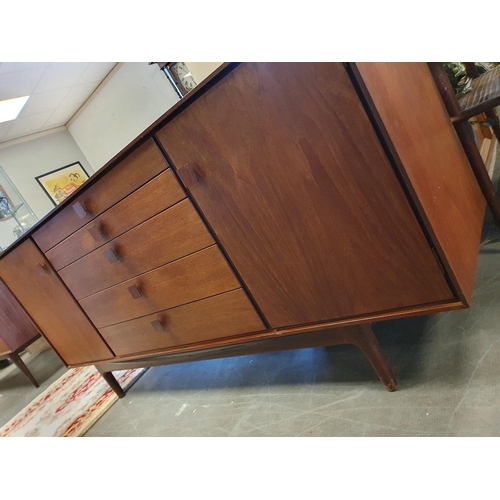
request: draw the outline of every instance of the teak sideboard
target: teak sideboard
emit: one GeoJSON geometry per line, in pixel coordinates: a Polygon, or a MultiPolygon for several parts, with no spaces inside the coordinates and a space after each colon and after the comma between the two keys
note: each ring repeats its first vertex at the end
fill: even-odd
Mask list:
{"type": "Polygon", "coordinates": [[[111,374],[113,370],[281,350],[348,343],[360,347],[389,391],[398,388],[369,324],[403,316],[436,313],[469,306],[472,295],[485,203],[426,63],[233,63],[224,65],[153,124],[87,182],[0,256],[0,276],[67,367],[94,364],[120,396],[124,394],[111,374]]]}

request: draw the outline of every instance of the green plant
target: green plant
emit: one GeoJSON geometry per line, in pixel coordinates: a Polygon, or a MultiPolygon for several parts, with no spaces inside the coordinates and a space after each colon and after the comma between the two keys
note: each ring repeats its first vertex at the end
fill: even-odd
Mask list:
{"type": "MultiPolygon", "coordinates": [[[[444,62],[443,64],[457,97],[459,97],[465,94],[471,90],[471,84],[472,78],[467,76],[466,69],[462,62],[444,62]]],[[[480,75],[499,65],[500,63],[496,62],[474,62],[475,65],[480,75]]]]}

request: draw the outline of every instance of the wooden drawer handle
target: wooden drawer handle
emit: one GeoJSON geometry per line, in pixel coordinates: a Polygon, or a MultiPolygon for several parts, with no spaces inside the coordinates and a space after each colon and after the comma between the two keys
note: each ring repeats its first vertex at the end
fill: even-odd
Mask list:
{"type": "Polygon", "coordinates": [[[50,274],[50,270],[48,266],[45,264],[40,264],[39,262],[38,267],[38,268],[42,270],[45,274],[50,274]]]}
{"type": "Polygon", "coordinates": [[[76,202],[72,207],[77,216],[81,219],[85,218],[86,216],[90,214],[89,210],[83,205],[79,202],[76,202]]]}
{"type": "Polygon", "coordinates": [[[97,242],[103,239],[104,237],[104,232],[102,228],[98,225],[92,225],[88,230],[95,242],[97,242]]]}
{"type": "Polygon", "coordinates": [[[127,288],[127,289],[133,299],[137,299],[140,298],[144,296],[144,293],[142,289],[136,285],[133,285],[127,288]]]}
{"type": "Polygon", "coordinates": [[[154,320],[150,322],[156,332],[161,333],[167,331],[166,325],[161,321],[159,320],[154,320]]]}
{"type": "Polygon", "coordinates": [[[116,252],[111,248],[108,249],[103,252],[103,253],[107,260],[111,263],[115,263],[119,261],[119,258],[116,252]]]}
{"type": "Polygon", "coordinates": [[[180,179],[186,188],[188,188],[194,184],[200,181],[200,177],[191,165],[186,164],[177,170],[180,179]]]}

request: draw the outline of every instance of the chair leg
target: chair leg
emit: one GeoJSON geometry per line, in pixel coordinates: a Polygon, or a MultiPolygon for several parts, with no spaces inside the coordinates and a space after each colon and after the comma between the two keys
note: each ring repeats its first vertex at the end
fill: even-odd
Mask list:
{"type": "Polygon", "coordinates": [[[500,143],[500,124],[498,120],[498,116],[494,110],[489,110],[485,112],[486,117],[491,119],[495,121],[494,122],[491,128],[496,137],[498,142],[500,143]]]}
{"type": "Polygon", "coordinates": [[[9,357],[14,364],[19,368],[32,383],[35,387],[39,387],[38,383],[24,362],[19,355],[19,354],[13,352],[9,354],[9,357]]]}
{"type": "Polygon", "coordinates": [[[500,227],[500,201],[497,197],[493,184],[488,174],[486,167],[475,142],[471,136],[468,124],[465,122],[455,122],[455,128],[463,147],[477,181],[490,210],[498,227],[500,227]]]}

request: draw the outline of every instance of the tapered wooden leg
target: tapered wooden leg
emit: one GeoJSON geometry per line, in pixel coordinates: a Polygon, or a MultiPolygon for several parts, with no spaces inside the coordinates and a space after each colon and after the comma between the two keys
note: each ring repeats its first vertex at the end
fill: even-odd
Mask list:
{"type": "Polygon", "coordinates": [[[100,372],[104,379],[117,395],[119,398],[123,398],[125,395],[125,393],[112,373],[113,372],[100,372]]]}
{"type": "Polygon", "coordinates": [[[352,343],[360,349],[365,355],[380,379],[384,384],[389,392],[397,391],[397,382],[385,358],[382,353],[380,346],[370,325],[358,325],[360,326],[352,327],[353,333],[352,343]]]}
{"type": "Polygon", "coordinates": [[[19,368],[32,383],[35,387],[39,387],[38,383],[31,373],[26,365],[19,355],[19,354],[13,352],[9,354],[9,357],[14,364],[19,368]]]}

